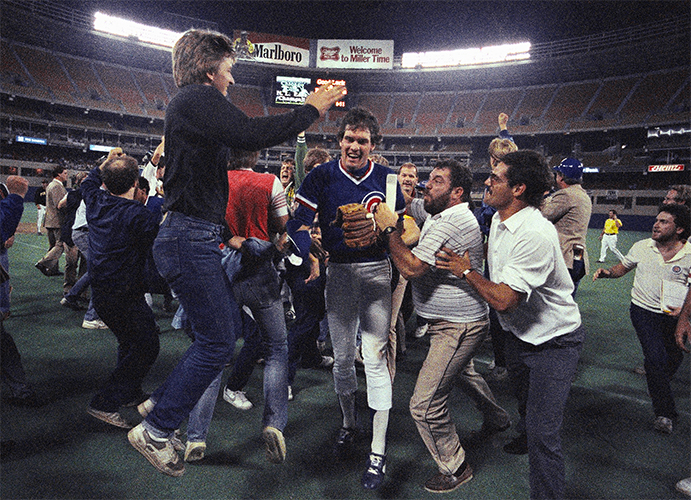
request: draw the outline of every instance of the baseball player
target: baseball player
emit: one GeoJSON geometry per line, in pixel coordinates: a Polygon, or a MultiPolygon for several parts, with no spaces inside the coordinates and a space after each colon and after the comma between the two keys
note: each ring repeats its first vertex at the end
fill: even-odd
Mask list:
{"type": "MultiPolygon", "coordinates": [[[[386,433],[392,400],[392,384],[388,370],[386,353],[391,310],[391,266],[384,246],[377,237],[371,212],[374,206],[386,200],[386,179],[391,170],[368,159],[369,155],[381,139],[376,118],[368,110],[356,108],[349,111],[343,119],[338,135],[342,158],[318,166],[307,175],[296,196],[299,205],[294,219],[288,222],[288,229],[303,255],[307,255],[310,243],[309,228],[318,212],[324,248],[330,255],[326,285],[327,312],[335,359],[333,370],[335,388],[343,415],[343,422],[333,451],[341,459],[350,453],[357,431],[355,396],[357,384],[354,362],[356,347],[356,333],[360,327],[366,379],[368,403],[372,417],[373,436],[371,450],[362,480],[363,488],[376,490],[381,484],[385,475],[386,433]]],[[[401,217],[406,209],[401,189],[397,184],[395,210],[401,217]]]]}

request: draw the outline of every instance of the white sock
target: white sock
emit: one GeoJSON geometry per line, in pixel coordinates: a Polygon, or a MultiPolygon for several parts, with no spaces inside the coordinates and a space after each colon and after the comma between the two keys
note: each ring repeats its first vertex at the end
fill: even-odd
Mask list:
{"type": "Polygon", "coordinates": [[[354,429],[356,425],[355,394],[355,393],[349,394],[339,394],[338,396],[341,409],[343,416],[343,427],[349,429],[354,429]]]}
{"type": "Polygon", "coordinates": [[[385,455],[386,451],[386,435],[388,426],[389,414],[390,410],[376,410],[372,419],[372,426],[373,432],[371,448],[371,452],[381,455],[385,455]]]}

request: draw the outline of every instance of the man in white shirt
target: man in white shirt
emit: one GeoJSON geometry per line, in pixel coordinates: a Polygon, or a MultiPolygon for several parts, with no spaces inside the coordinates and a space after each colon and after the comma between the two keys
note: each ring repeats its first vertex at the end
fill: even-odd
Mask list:
{"type": "Polygon", "coordinates": [[[520,419],[518,426],[519,436],[503,448],[509,453],[529,455],[531,498],[560,498],[564,497],[565,471],[560,434],[564,410],[576,368],[584,336],[579,310],[571,295],[574,287],[563,258],[556,229],[539,211],[544,193],[551,185],[552,175],[543,157],[534,151],[523,150],[508,154],[492,168],[492,172],[486,183],[485,203],[497,209],[491,225],[487,256],[491,282],[474,268],[468,252],[461,256],[446,248],[437,254],[437,267],[448,270],[465,279],[497,312],[503,328],[510,332],[506,346],[507,366],[518,404],[520,419]]]}
{"type": "Polygon", "coordinates": [[[669,434],[673,432],[673,420],[678,416],[670,383],[671,379],[683,360],[683,351],[674,343],[674,334],[682,300],[685,295],[691,272],[691,245],[687,241],[689,234],[689,209],[684,205],[667,204],[660,207],[652,232],[652,237],[635,243],[621,262],[609,269],[598,269],[593,276],[593,281],[599,278],[619,278],[636,267],[636,273],[631,294],[630,317],[643,351],[645,374],[655,416],[652,427],[660,433],[669,434]],[[676,293],[679,300],[675,302],[668,297],[676,293]]]}

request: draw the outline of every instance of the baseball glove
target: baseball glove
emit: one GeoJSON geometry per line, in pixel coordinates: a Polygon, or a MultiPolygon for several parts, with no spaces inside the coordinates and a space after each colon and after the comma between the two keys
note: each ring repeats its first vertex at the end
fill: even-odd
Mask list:
{"type": "Polygon", "coordinates": [[[345,243],[349,248],[364,248],[372,245],[377,241],[376,224],[372,214],[366,209],[364,205],[357,203],[352,203],[338,207],[336,219],[331,224],[342,229],[345,243]]]}

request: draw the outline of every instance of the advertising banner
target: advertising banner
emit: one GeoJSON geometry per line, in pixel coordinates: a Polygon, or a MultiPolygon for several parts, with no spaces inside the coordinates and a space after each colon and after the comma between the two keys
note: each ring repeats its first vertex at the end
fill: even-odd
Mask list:
{"type": "Polygon", "coordinates": [[[259,33],[236,30],[234,34],[234,46],[238,59],[249,60],[266,63],[304,67],[309,67],[310,43],[309,39],[259,33]]]}
{"type": "Polygon", "coordinates": [[[373,69],[393,69],[393,40],[326,40],[319,39],[317,45],[316,67],[321,68],[373,69]]]}
{"type": "Polygon", "coordinates": [[[684,164],[665,164],[663,165],[648,165],[648,172],[667,172],[684,171],[684,164]]]}

